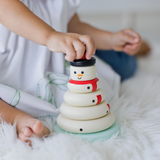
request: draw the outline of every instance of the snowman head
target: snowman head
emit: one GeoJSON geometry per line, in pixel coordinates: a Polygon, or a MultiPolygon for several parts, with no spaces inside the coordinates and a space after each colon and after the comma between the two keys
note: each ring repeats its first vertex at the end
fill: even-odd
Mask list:
{"type": "Polygon", "coordinates": [[[84,81],[91,80],[95,78],[96,78],[96,68],[94,64],[93,66],[83,67],[78,67],[72,66],[70,67],[70,71],[71,79],[79,81],[84,81]]]}
{"type": "Polygon", "coordinates": [[[71,79],[79,81],[84,81],[91,80],[95,78],[96,78],[96,70],[95,63],[96,61],[94,57],[93,56],[90,60],[84,59],[76,60],[70,63],[71,64],[70,71],[71,79]]]}

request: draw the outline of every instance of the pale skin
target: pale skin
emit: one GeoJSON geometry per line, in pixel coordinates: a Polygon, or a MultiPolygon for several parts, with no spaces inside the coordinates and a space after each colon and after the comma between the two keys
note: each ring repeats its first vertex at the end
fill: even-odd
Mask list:
{"type": "MultiPolygon", "coordinates": [[[[68,33],[63,33],[55,31],[52,27],[47,24],[30,11],[23,3],[18,0],[0,0],[0,22],[7,28],[18,35],[23,37],[36,43],[42,45],[47,46],[49,50],[60,53],[62,52],[66,54],[65,59],[69,61],[73,61],[75,59],[80,59],[86,50],[86,58],[90,59],[93,54],[95,54],[95,49],[103,49],[108,50],[113,49],[117,51],[124,51],[130,55],[136,54],[140,46],[140,42],[141,40],[139,34],[131,29],[127,29],[114,33],[98,29],[80,21],[77,14],[73,16],[68,25],[68,33]]],[[[27,138],[32,136],[33,134],[42,137],[45,135],[49,134],[49,130],[38,120],[29,115],[24,112],[19,110],[0,100],[0,111],[2,119],[9,123],[13,125],[16,121],[18,139],[19,137],[22,141],[31,142],[27,138]]]]}

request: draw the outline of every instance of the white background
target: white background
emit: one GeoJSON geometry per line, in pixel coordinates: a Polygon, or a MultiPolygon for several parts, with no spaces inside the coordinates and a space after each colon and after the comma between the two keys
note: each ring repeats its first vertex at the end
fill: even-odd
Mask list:
{"type": "Polygon", "coordinates": [[[111,31],[117,31],[128,27],[132,28],[138,32],[145,39],[152,39],[159,40],[160,42],[160,0],[81,0],[81,3],[79,8],[78,13],[81,19],[82,20],[95,26],[99,28],[111,31]]]}
{"type": "Polygon", "coordinates": [[[155,11],[160,11],[160,0],[81,0],[81,6],[80,11],[83,12],[115,12],[113,13],[118,12],[123,10],[128,11],[142,12],[155,11]]]}

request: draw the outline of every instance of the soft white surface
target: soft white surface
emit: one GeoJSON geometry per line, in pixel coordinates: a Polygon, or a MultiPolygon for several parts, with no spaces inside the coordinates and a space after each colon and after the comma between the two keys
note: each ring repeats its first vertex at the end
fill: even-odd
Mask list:
{"type": "Polygon", "coordinates": [[[159,48],[156,48],[153,55],[144,59],[140,59],[140,68],[137,73],[135,77],[128,80],[122,84],[120,92],[120,98],[111,106],[111,110],[115,113],[117,121],[121,127],[120,128],[120,136],[113,136],[110,140],[103,142],[99,142],[89,143],[63,134],[59,134],[51,136],[43,141],[37,138],[33,138],[33,145],[34,146],[30,147],[16,138],[16,132],[15,127],[5,124],[5,123],[0,125],[0,160],[118,160],[152,160],[160,160],[160,52],[159,48]]]}

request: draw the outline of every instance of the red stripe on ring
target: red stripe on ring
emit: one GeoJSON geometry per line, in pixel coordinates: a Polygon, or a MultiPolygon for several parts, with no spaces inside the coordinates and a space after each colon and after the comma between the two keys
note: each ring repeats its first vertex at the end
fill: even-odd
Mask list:
{"type": "Polygon", "coordinates": [[[69,82],[69,83],[77,85],[81,85],[90,84],[92,85],[92,92],[97,90],[97,82],[100,80],[97,78],[94,79],[86,81],[78,81],[70,79],[69,82]]]}
{"type": "Polygon", "coordinates": [[[97,104],[101,103],[102,99],[102,96],[101,95],[97,95],[97,104]]]}
{"type": "Polygon", "coordinates": [[[110,105],[108,103],[107,105],[110,111],[110,105]]]}

